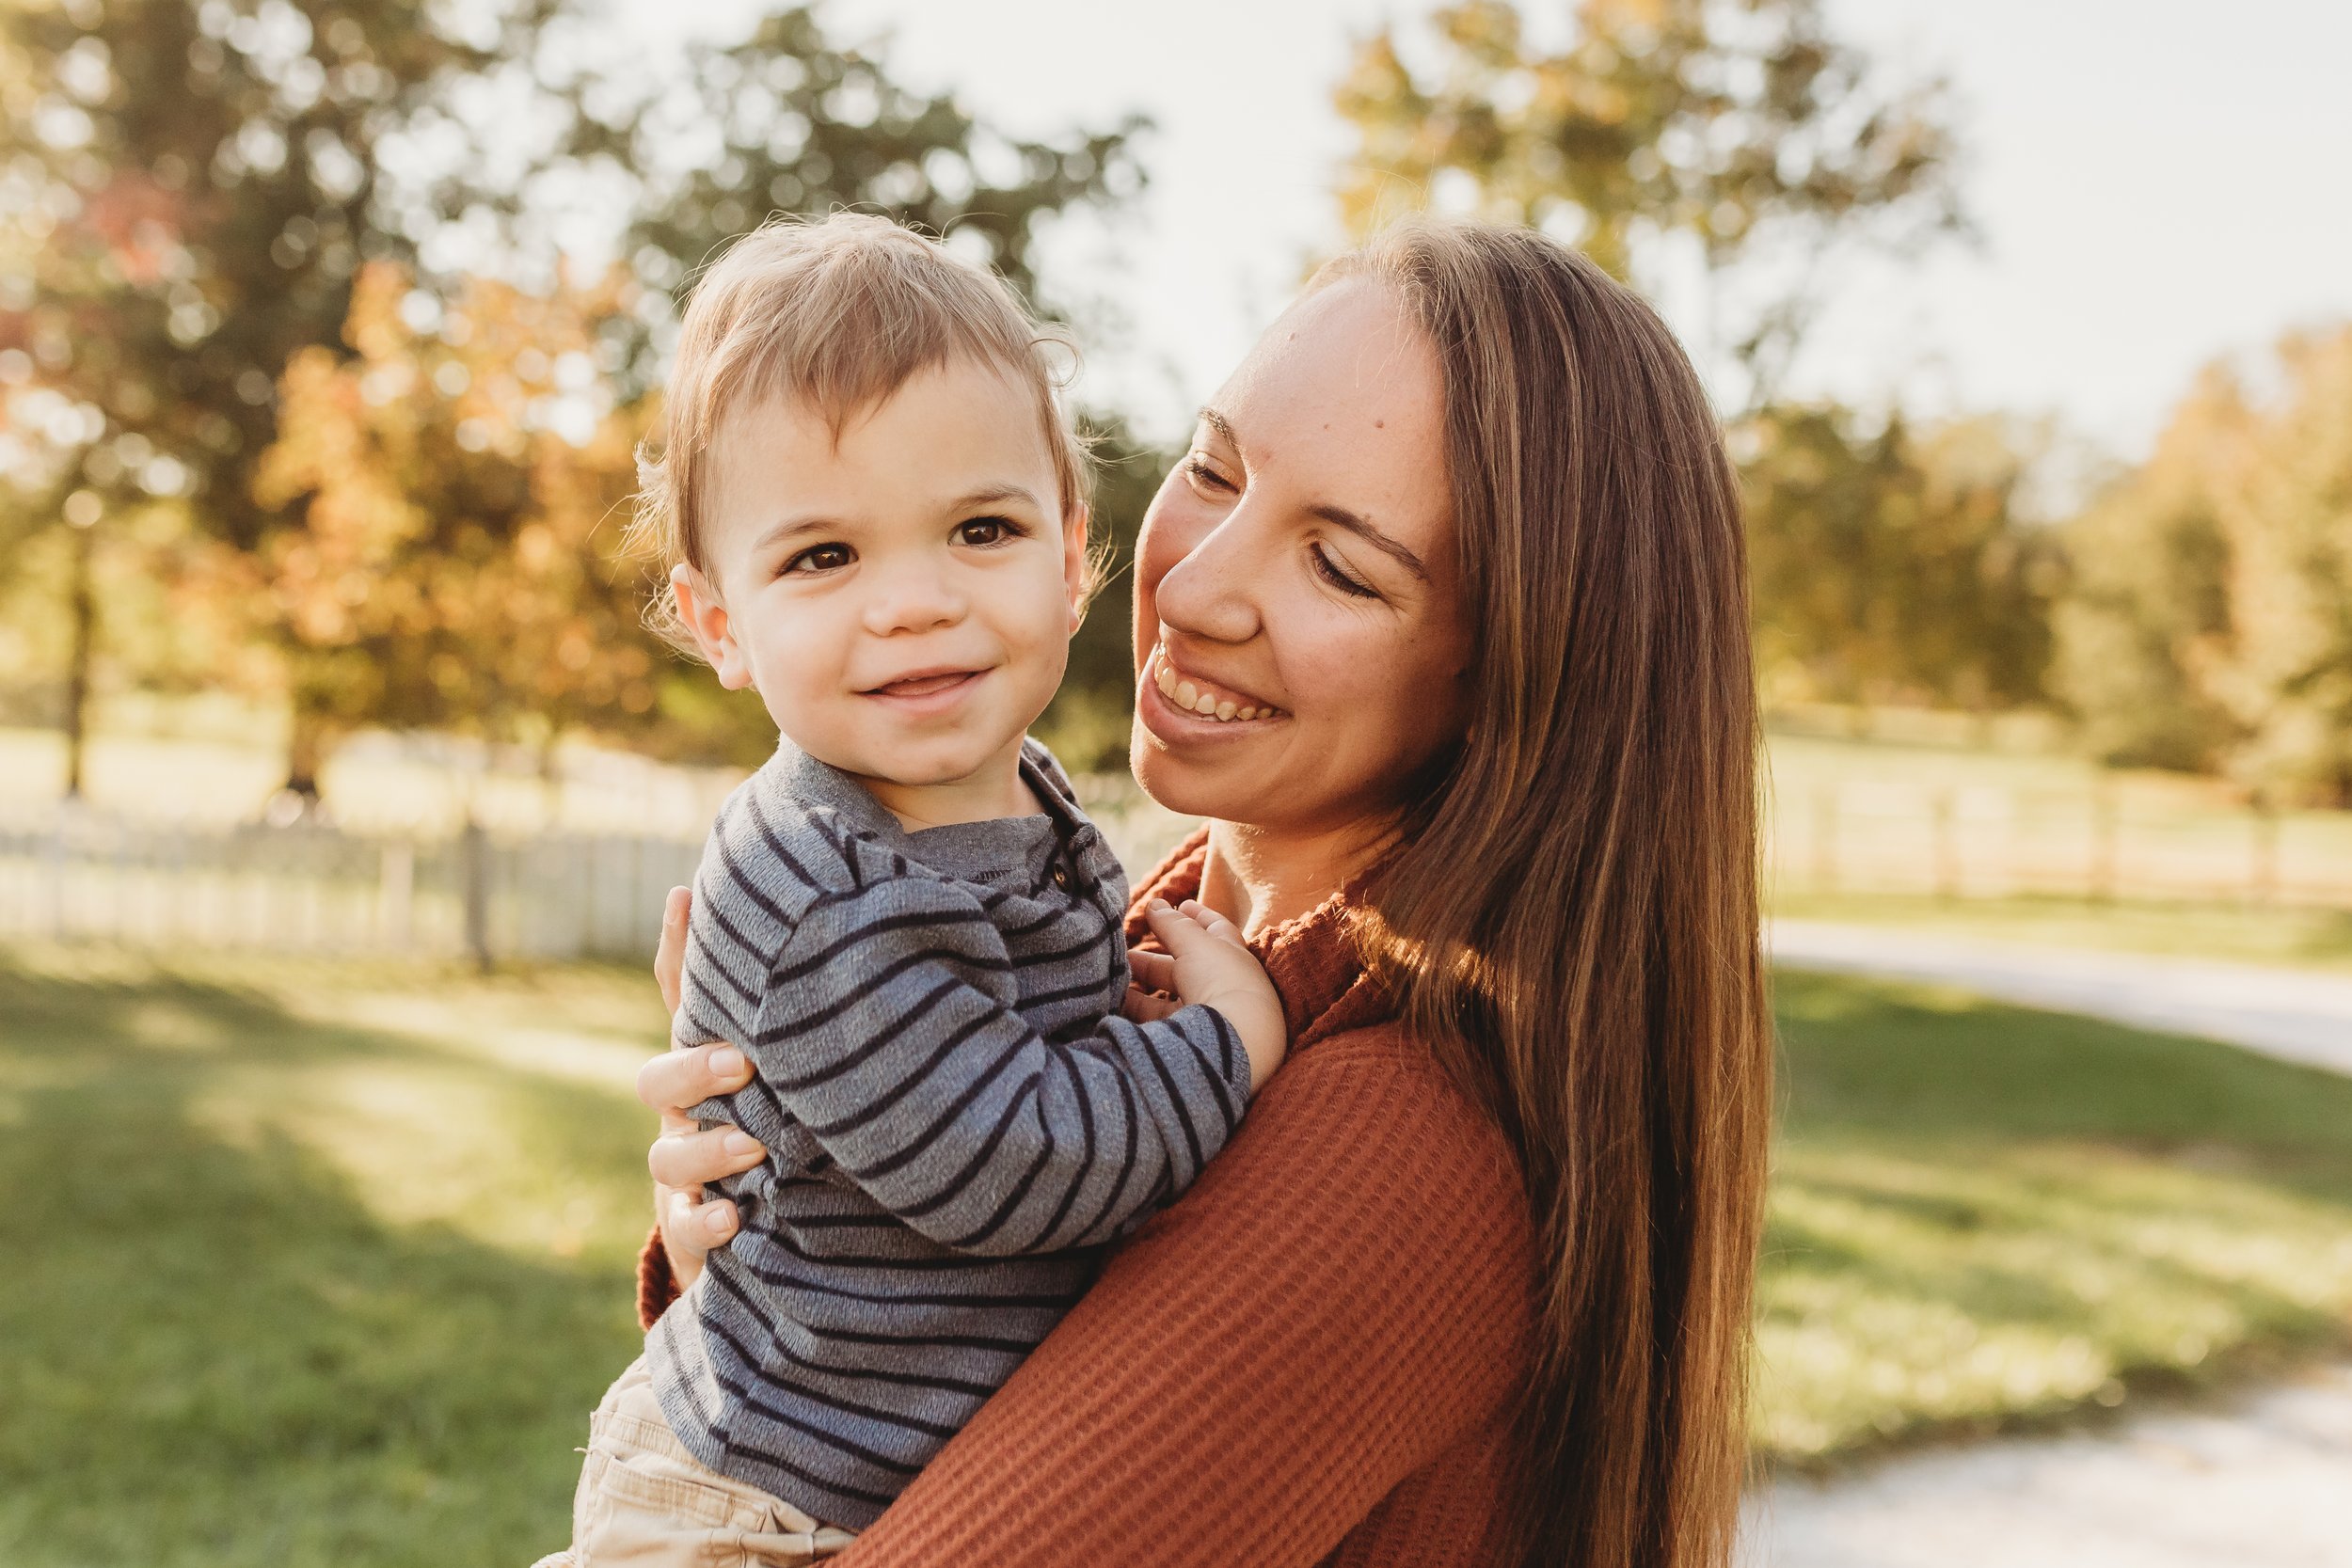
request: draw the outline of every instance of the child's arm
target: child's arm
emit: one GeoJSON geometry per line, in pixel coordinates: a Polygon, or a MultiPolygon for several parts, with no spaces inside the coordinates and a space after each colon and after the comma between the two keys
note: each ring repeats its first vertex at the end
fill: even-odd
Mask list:
{"type": "Polygon", "coordinates": [[[1142,1024],[1114,1015],[1074,1038],[1043,1039],[1016,1009],[1018,980],[997,930],[971,897],[942,883],[909,877],[822,899],[803,916],[772,970],[755,1027],[737,1038],[759,1070],[745,1097],[771,1096],[868,1195],[918,1231],[955,1249],[1001,1256],[1101,1243],[1124,1232],[1189,1186],[1234,1132],[1263,1062],[1279,1056],[1282,1022],[1270,987],[1238,941],[1168,910],[1162,937],[1240,1018],[1195,1006],[1142,1024]],[[1263,995],[1251,996],[1245,963],[1263,995]]]}

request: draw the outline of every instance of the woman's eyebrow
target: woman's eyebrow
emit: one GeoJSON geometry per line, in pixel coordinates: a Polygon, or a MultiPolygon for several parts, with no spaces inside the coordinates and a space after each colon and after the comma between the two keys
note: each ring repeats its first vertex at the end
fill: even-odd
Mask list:
{"type": "MultiPolygon", "coordinates": [[[[1380,530],[1361,515],[1333,503],[1320,503],[1308,508],[1309,513],[1362,539],[1365,543],[1390,556],[1421,581],[1426,584],[1430,579],[1426,566],[1412,549],[1380,530]]],[[[1198,410],[1198,418],[1238,450],[1240,443],[1231,421],[1216,408],[1204,405],[1198,410]]]]}
{"type": "Polygon", "coordinates": [[[1307,508],[1310,514],[1353,534],[1391,558],[1424,584],[1430,580],[1428,571],[1419,556],[1406,545],[1381,531],[1358,514],[1332,503],[1319,503],[1307,508]]]}

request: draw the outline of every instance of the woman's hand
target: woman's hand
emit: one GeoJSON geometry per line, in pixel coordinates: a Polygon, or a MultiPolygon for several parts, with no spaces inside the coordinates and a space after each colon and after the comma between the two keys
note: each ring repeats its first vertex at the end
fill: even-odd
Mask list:
{"type": "MultiPolygon", "coordinates": [[[[753,1073],[744,1054],[732,1044],[714,1044],[667,1052],[651,1059],[641,1069],[636,1085],[639,1098],[660,1116],[661,1131],[649,1150],[648,1164],[655,1181],[656,1216],[674,1275],[681,1291],[700,1274],[707,1251],[732,1239],[739,1221],[735,1206],[723,1197],[706,1200],[703,1184],[755,1166],[765,1155],[758,1142],[735,1128],[700,1129],[682,1108],[748,1085],[753,1073]]],[[[654,971],[666,1007],[674,1014],[679,1005],[691,893],[681,886],[668,894],[654,971]]]]}

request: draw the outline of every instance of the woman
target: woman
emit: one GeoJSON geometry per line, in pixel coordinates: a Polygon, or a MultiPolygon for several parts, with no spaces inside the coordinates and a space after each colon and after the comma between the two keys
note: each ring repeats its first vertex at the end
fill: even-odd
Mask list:
{"type": "MultiPolygon", "coordinates": [[[[1697,379],[1656,315],[1583,259],[1533,233],[1422,223],[1327,266],[1219,392],[1146,518],[1136,556],[1135,774],[1152,798],[1210,824],[1136,890],[1138,898],[1193,895],[1244,925],[1285,997],[1294,1053],[1206,1179],[1111,1259],[1096,1289],[843,1561],[847,1563],[1552,1563],[1710,1568],[1727,1560],[1740,1492],[1748,1318],[1769,1116],[1771,1044],[1757,941],[1754,709],[1743,555],[1733,480],[1697,379]],[[1226,727],[1193,712],[1183,684],[1283,712],[1285,722],[1226,727]]],[[[671,1110],[741,1079],[717,1049],[649,1063],[639,1092],[670,1118],[653,1154],[664,1244],[648,1247],[643,1306],[655,1313],[734,1219],[694,1185],[750,1164],[671,1110]]]]}

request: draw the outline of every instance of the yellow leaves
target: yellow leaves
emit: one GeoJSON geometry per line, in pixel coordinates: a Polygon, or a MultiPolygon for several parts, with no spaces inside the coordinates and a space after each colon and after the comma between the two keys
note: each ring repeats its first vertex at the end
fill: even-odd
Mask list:
{"type": "Polygon", "coordinates": [[[2114,758],[2220,767],[2280,800],[2352,800],[2352,622],[2343,608],[2352,601],[2352,325],[2285,339],[2276,352],[2273,395],[2257,397],[2223,368],[2209,369],[2176,411],[2148,462],[2074,527],[2076,588],[2060,625],[2065,693],[2088,717],[2095,745],[2114,758]]]}

